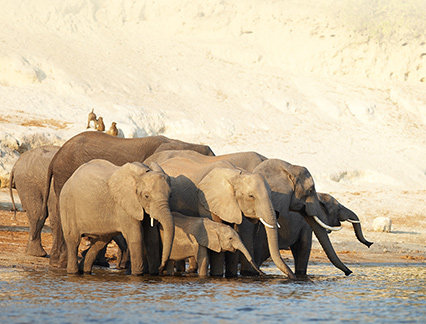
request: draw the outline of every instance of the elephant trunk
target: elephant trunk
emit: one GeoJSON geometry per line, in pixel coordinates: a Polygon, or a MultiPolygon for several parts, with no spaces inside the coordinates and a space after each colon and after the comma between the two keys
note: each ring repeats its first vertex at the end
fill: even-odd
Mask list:
{"type": "Polygon", "coordinates": [[[272,228],[266,227],[265,228],[267,236],[268,244],[268,245],[271,257],[272,260],[277,267],[291,279],[296,279],[296,277],[290,268],[286,265],[282,259],[279,251],[278,238],[278,232],[277,227],[272,228]]]}
{"type": "Polygon", "coordinates": [[[351,223],[352,223],[356,237],[357,237],[358,241],[362,243],[368,247],[370,247],[373,243],[368,241],[364,238],[363,233],[361,227],[360,221],[358,217],[354,212],[347,208],[343,206],[340,208],[342,208],[340,214],[345,216],[339,218],[340,221],[347,221],[351,223]]]}
{"type": "Polygon", "coordinates": [[[345,273],[345,275],[351,275],[352,271],[346,267],[336,254],[325,229],[318,224],[312,217],[305,216],[305,220],[306,220],[313,230],[321,245],[331,263],[336,267],[345,273]]]}
{"type": "Polygon", "coordinates": [[[174,233],[175,229],[173,216],[172,215],[167,201],[159,204],[156,210],[157,211],[153,213],[153,217],[159,221],[162,227],[164,232],[163,245],[162,251],[161,264],[159,268],[159,272],[162,272],[170,256],[173,242],[174,238],[174,233]]]}
{"type": "Polygon", "coordinates": [[[241,240],[240,242],[239,242],[233,246],[236,250],[238,250],[244,255],[247,260],[256,271],[261,275],[265,275],[265,273],[261,271],[258,267],[254,262],[252,257],[250,253],[242,242],[241,240]]]}
{"type": "Polygon", "coordinates": [[[291,279],[297,279],[293,272],[285,263],[282,259],[280,254],[278,240],[278,227],[275,211],[272,204],[270,200],[265,200],[263,204],[259,204],[256,211],[256,215],[264,225],[267,237],[269,251],[270,251],[271,258],[275,265],[285,274],[291,279]]]}

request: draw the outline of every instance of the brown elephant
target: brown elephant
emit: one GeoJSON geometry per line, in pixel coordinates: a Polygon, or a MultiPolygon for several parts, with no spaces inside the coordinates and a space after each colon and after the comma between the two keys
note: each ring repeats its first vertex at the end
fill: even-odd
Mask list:
{"type": "MultiPolygon", "coordinates": [[[[37,231],[41,231],[47,216],[46,209],[46,202],[49,196],[52,177],[54,179],[53,184],[55,193],[59,197],[61,190],[65,183],[79,166],[94,159],[104,159],[118,166],[121,166],[128,162],[142,162],[151,155],[162,150],[178,150],[183,149],[194,150],[202,154],[211,155],[215,155],[209,147],[204,145],[189,143],[168,138],[164,136],[153,136],[142,138],[137,138],[129,139],[116,137],[100,132],[86,131],[75,136],[70,139],[64,144],[51,161],[46,179],[46,190],[44,196],[43,213],[44,217],[37,223],[37,231]]],[[[53,241],[50,262],[52,266],[64,268],[67,264],[66,249],[60,222],[59,216],[52,229],[53,233],[53,241]]],[[[149,256],[153,261],[149,263],[149,273],[158,273],[158,266],[160,262],[160,239],[157,227],[147,228],[144,240],[158,242],[158,250],[147,251],[149,256]]],[[[167,250],[171,247],[165,247],[167,250]]]]}
{"type": "MultiPolygon", "coordinates": [[[[37,230],[37,224],[43,217],[43,196],[46,190],[46,180],[49,164],[53,157],[60,148],[60,146],[48,145],[29,150],[23,153],[15,163],[11,171],[9,182],[9,190],[14,210],[16,215],[16,209],[12,189],[14,185],[21,200],[22,207],[26,212],[29,223],[29,236],[26,248],[26,253],[33,256],[43,257],[47,255],[41,243],[41,231],[37,230]]],[[[57,212],[57,207],[56,196],[52,188],[49,196],[48,205],[48,212],[52,219],[58,218],[54,216],[57,212]]]]}

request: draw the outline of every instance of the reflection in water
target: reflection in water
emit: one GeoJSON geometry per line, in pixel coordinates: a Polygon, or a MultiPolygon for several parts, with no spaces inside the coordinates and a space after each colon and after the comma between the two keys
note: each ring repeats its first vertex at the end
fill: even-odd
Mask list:
{"type": "Polygon", "coordinates": [[[179,323],[222,322],[245,321],[249,323],[304,322],[308,321],[325,322],[361,322],[365,321],[378,323],[423,322],[426,317],[426,270],[424,265],[351,265],[355,274],[347,278],[329,264],[310,265],[309,271],[316,275],[293,283],[280,275],[278,271],[270,267],[265,270],[269,275],[265,278],[240,278],[234,279],[200,278],[195,276],[177,277],[137,277],[129,276],[118,270],[97,268],[94,275],[70,276],[61,271],[43,271],[12,269],[0,269],[0,323],[10,323],[58,322],[63,323],[89,322],[98,323],[110,322],[157,323],[174,320],[179,323]]]}

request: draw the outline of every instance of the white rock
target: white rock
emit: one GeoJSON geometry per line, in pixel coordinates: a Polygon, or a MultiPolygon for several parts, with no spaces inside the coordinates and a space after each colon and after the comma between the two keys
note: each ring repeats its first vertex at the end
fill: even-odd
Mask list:
{"type": "Polygon", "coordinates": [[[390,218],[388,217],[378,217],[374,219],[372,226],[373,226],[373,230],[377,232],[391,232],[391,225],[392,223],[390,218]]]}

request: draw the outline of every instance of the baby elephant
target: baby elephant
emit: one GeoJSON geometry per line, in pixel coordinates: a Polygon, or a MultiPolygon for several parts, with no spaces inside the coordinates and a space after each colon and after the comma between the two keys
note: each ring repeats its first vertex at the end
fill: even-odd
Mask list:
{"type": "MultiPolygon", "coordinates": [[[[252,257],[242,242],[237,232],[231,227],[227,225],[213,221],[206,217],[198,217],[186,216],[176,212],[172,212],[175,224],[175,235],[170,256],[170,260],[177,261],[183,260],[190,257],[194,257],[198,266],[200,276],[206,276],[208,272],[209,258],[209,249],[218,253],[225,251],[234,252],[238,250],[242,253],[254,268],[262,275],[264,274],[254,263],[252,257]]],[[[168,274],[173,274],[173,262],[168,262],[167,269],[168,274]]],[[[163,232],[161,228],[161,235],[163,238],[163,232]]]]}

